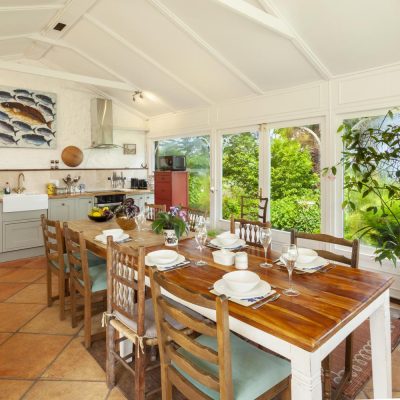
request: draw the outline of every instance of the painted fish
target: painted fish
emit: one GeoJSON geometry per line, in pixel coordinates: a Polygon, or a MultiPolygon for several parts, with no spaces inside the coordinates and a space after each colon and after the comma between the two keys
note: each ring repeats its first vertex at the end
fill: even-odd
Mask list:
{"type": "Polygon", "coordinates": [[[46,124],[51,129],[51,121],[47,122],[43,115],[35,108],[20,103],[14,102],[2,102],[1,104],[2,108],[8,111],[8,113],[16,117],[20,120],[22,119],[31,125],[37,125],[46,124]]]}
{"type": "Polygon", "coordinates": [[[11,120],[11,118],[7,115],[9,114],[3,113],[5,112],[0,111],[0,120],[7,121],[11,120]]]}
{"type": "Polygon", "coordinates": [[[14,97],[13,95],[12,95],[8,92],[4,91],[0,91],[0,100],[3,101],[8,101],[15,98],[14,97]]]}
{"type": "Polygon", "coordinates": [[[15,99],[24,103],[32,106],[36,106],[37,103],[31,97],[21,96],[23,95],[19,95],[15,96],[15,99]]]}
{"type": "Polygon", "coordinates": [[[14,127],[10,124],[4,121],[0,121],[0,131],[4,132],[5,133],[12,134],[16,134],[16,131],[14,127]]]}
{"type": "Polygon", "coordinates": [[[45,142],[50,148],[50,143],[52,140],[53,139],[48,140],[44,140],[46,139],[42,136],[35,134],[26,134],[22,135],[22,137],[24,140],[25,141],[36,146],[40,146],[44,144],[45,142]]]}
{"type": "Polygon", "coordinates": [[[25,131],[29,132],[33,130],[32,129],[31,126],[21,121],[14,121],[13,123],[12,121],[13,126],[17,128],[18,131],[25,131]]]}
{"type": "Polygon", "coordinates": [[[10,145],[11,144],[18,144],[19,139],[16,140],[13,136],[5,134],[6,133],[0,133],[0,140],[2,143],[10,145]]]}
{"type": "Polygon", "coordinates": [[[54,106],[55,104],[50,97],[45,95],[39,94],[35,94],[36,99],[37,98],[44,103],[45,103],[49,105],[54,106]]]}
{"type": "Polygon", "coordinates": [[[19,95],[28,96],[32,96],[33,94],[33,92],[29,92],[28,90],[22,89],[16,89],[14,90],[13,90],[15,94],[19,95]]]}
{"type": "Polygon", "coordinates": [[[39,110],[49,117],[53,118],[54,120],[55,113],[48,107],[42,104],[38,103],[37,107],[38,107],[39,110]]]}
{"type": "Polygon", "coordinates": [[[55,138],[55,132],[50,130],[50,129],[43,127],[37,128],[37,127],[34,129],[37,134],[40,134],[47,137],[53,135],[55,138]]]}

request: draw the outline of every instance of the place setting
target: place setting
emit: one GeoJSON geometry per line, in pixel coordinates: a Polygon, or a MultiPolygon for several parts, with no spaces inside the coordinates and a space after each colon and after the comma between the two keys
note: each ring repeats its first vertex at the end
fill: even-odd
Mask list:
{"type": "Polygon", "coordinates": [[[106,230],[103,230],[101,234],[95,236],[94,240],[103,244],[107,244],[107,236],[111,236],[114,242],[119,243],[119,244],[128,242],[133,240],[132,238],[121,229],[110,229],[106,230]]]}
{"type": "Polygon", "coordinates": [[[215,238],[210,240],[206,245],[207,247],[222,250],[220,249],[231,250],[238,250],[243,249],[247,247],[245,240],[240,239],[238,235],[230,232],[223,232],[215,237],[215,238]]]}
{"type": "Polygon", "coordinates": [[[185,256],[182,255],[173,250],[159,250],[148,253],[145,257],[145,266],[156,266],[158,270],[164,272],[173,270],[185,267],[190,265],[191,261],[186,259],[185,256]]]}

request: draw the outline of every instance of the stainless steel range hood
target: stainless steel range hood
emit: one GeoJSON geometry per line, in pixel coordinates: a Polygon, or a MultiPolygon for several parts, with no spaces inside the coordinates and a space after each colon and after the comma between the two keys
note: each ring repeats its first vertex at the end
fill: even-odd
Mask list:
{"type": "Polygon", "coordinates": [[[113,124],[112,101],[108,99],[96,98],[91,100],[91,148],[116,148],[120,146],[114,144],[113,139],[113,124]]]}

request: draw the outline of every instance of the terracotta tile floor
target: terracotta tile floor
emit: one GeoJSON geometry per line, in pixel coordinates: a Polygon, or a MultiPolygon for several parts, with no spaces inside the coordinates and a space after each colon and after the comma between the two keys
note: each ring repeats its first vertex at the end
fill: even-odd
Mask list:
{"type": "MultiPolygon", "coordinates": [[[[29,259],[0,263],[0,400],[46,400],[50,399],[71,400],[120,400],[125,398],[117,387],[110,391],[105,384],[105,373],[94,359],[82,346],[82,327],[71,328],[68,312],[65,321],[59,321],[57,304],[50,308],[46,307],[45,259],[40,257],[29,259]]],[[[400,397],[400,346],[392,353],[393,371],[393,397],[400,397]]],[[[357,398],[362,399],[372,398],[372,383],[368,382],[357,398]]],[[[54,293],[57,293],[57,281],[53,280],[54,293]]],[[[99,316],[94,316],[94,321],[99,326],[99,316]]]]}

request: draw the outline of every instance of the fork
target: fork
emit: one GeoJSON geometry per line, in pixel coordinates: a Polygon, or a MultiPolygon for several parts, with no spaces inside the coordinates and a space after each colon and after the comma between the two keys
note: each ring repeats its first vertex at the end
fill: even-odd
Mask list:
{"type": "Polygon", "coordinates": [[[264,301],[252,306],[251,308],[253,309],[257,309],[264,305],[274,301],[278,299],[281,295],[278,293],[264,301]]]}

